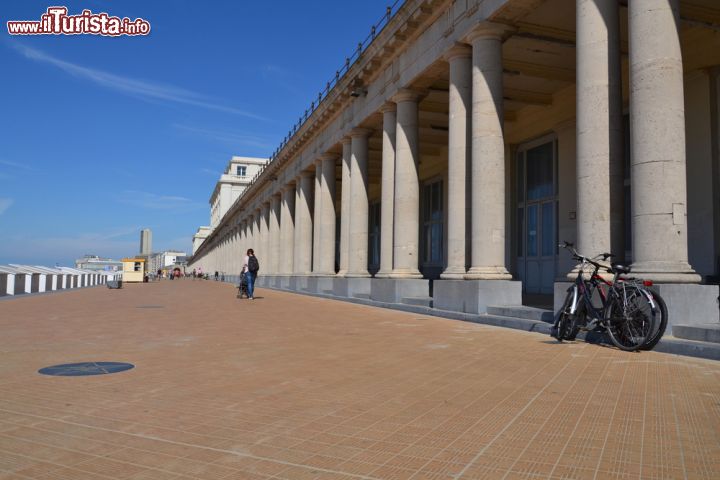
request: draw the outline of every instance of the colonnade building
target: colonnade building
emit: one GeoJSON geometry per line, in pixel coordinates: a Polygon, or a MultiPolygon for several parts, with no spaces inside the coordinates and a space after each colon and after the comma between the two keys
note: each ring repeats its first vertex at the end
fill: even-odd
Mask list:
{"type": "Polygon", "coordinates": [[[609,251],[631,264],[634,274],[657,282],[671,304],[671,318],[687,320],[702,310],[701,323],[718,322],[717,284],[720,252],[720,4],[714,0],[407,0],[345,66],[279,147],[262,172],[232,206],[192,258],[190,268],[201,266],[206,271],[240,272],[244,250],[254,248],[261,263],[260,285],[319,293],[368,298],[382,302],[427,304],[439,309],[483,313],[488,305],[520,305],[523,293],[563,296],[575,263],[557,243],[570,240],[588,257],[609,251]]]}

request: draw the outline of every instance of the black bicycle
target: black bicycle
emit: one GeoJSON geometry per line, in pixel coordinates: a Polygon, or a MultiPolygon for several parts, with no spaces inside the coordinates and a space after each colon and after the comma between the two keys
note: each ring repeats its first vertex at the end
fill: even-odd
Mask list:
{"type": "Polygon", "coordinates": [[[568,294],[551,330],[551,335],[560,341],[574,339],[579,331],[605,330],[613,344],[624,351],[647,350],[652,349],[662,337],[667,325],[668,316],[665,302],[655,291],[649,288],[653,282],[621,277],[630,273],[630,267],[615,263],[609,267],[601,265],[597,260],[606,261],[614,256],[606,252],[592,259],[579,254],[571,243],[565,242],[559,246],[570,251],[574,259],[580,263],[574,284],[568,290],[568,294]],[[601,269],[613,274],[612,283],[598,274],[601,269]],[[593,268],[591,273],[586,270],[589,265],[593,268]]]}

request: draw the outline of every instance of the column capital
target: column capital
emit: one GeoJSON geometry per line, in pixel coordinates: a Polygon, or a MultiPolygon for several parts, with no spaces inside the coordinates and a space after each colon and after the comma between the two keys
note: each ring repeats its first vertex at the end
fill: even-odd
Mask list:
{"type": "Polygon", "coordinates": [[[360,127],[356,127],[349,131],[349,133],[351,138],[364,137],[368,137],[372,132],[372,130],[367,128],[360,127]]]}
{"type": "Polygon", "coordinates": [[[407,102],[416,102],[425,96],[426,92],[405,88],[402,88],[397,91],[397,93],[391,97],[391,100],[396,103],[407,102]]]}
{"type": "Polygon", "coordinates": [[[324,162],[322,161],[334,160],[336,161],[339,157],[339,155],[334,153],[323,153],[318,157],[317,161],[324,162]]]}
{"type": "Polygon", "coordinates": [[[479,23],[466,35],[465,40],[472,43],[476,40],[486,38],[494,38],[502,41],[510,34],[516,31],[516,28],[509,25],[486,21],[484,21],[479,23]]]}
{"type": "Polygon", "coordinates": [[[348,133],[347,135],[344,135],[341,139],[341,144],[345,145],[349,145],[351,142],[351,137],[348,133]]]}
{"type": "Polygon", "coordinates": [[[397,106],[395,102],[391,101],[386,101],[379,109],[379,111],[384,114],[384,113],[389,112],[394,112],[397,110],[397,106]]]}
{"type": "Polygon", "coordinates": [[[295,182],[296,181],[292,180],[281,187],[281,191],[284,192],[295,188],[295,182]]]}
{"type": "Polygon", "coordinates": [[[300,172],[299,173],[297,177],[300,181],[303,178],[312,177],[316,176],[314,171],[310,171],[304,170],[300,172]]]}
{"type": "Polygon", "coordinates": [[[446,61],[450,61],[455,58],[472,58],[472,48],[469,44],[459,42],[455,42],[453,46],[448,49],[443,55],[443,57],[446,61]]]}

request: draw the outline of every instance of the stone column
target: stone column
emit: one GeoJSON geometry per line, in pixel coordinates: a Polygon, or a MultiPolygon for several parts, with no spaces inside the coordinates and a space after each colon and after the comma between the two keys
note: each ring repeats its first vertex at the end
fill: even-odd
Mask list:
{"type": "Polygon", "coordinates": [[[283,187],[282,196],[281,219],[280,226],[281,230],[280,234],[281,238],[280,247],[280,273],[284,275],[292,275],[293,271],[293,258],[294,250],[293,246],[294,238],[294,221],[293,217],[295,208],[295,185],[292,183],[283,187]]]}
{"type": "Polygon", "coordinates": [[[576,13],[577,35],[576,46],[577,92],[576,160],[577,170],[577,244],[579,252],[592,256],[605,252],[612,252],[622,258],[624,252],[623,179],[622,104],[618,3],[597,0],[576,0],[576,13]]]}
{"type": "Polygon", "coordinates": [[[269,214],[269,239],[268,243],[269,247],[269,253],[266,262],[269,266],[268,273],[273,275],[279,273],[279,268],[281,255],[280,248],[280,211],[281,202],[279,194],[273,194],[271,197],[271,204],[269,214]]]}
{"type": "Polygon", "coordinates": [[[326,154],[321,157],[322,166],[321,185],[321,196],[320,200],[321,204],[320,214],[314,221],[320,225],[319,234],[320,235],[319,248],[317,255],[319,259],[319,274],[324,275],[335,275],[336,218],[335,200],[336,180],[335,172],[336,162],[336,155],[326,154]]]}
{"type": "Polygon", "coordinates": [[[463,279],[466,272],[466,225],[468,208],[467,201],[467,169],[470,157],[471,135],[470,137],[472,90],[472,50],[467,44],[456,44],[445,56],[449,63],[449,117],[448,150],[448,248],[447,268],[440,276],[444,279],[463,279]]]}
{"type": "Polygon", "coordinates": [[[367,180],[368,148],[368,137],[371,131],[364,128],[356,128],[351,131],[351,140],[350,201],[351,209],[350,213],[348,270],[346,277],[370,277],[367,270],[368,256],[368,216],[369,208],[368,203],[367,180]]]}
{"type": "Polygon", "coordinates": [[[683,68],[678,30],[679,20],[679,0],[633,0],[628,2],[630,85],[631,150],[632,172],[631,176],[633,245],[633,274],[660,282],[677,283],[695,283],[701,280],[688,263],[687,226],[686,154],[683,79],[683,68]]]}
{"type": "Polygon", "coordinates": [[[505,156],[503,130],[502,36],[508,27],[485,22],[467,37],[473,48],[472,134],[471,165],[472,230],[471,267],[465,275],[466,279],[506,280],[512,278],[505,265],[505,156]]]}
{"type": "Polygon", "coordinates": [[[342,138],[342,145],[343,149],[342,158],[341,191],[341,212],[340,219],[341,223],[340,234],[340,264],[338,276],[345,276],[348,270],[349,252],[350,222],[351,208],[350,210],[351,194],[351,164],[352,148],[350,136],[342,138]]]}
{"type": "Polygon", "coordinates": [[[296,275],[311,275],[312,255],[312,237],[313,229],[311,215],[311,201],[313,178],[313,173],[309,172],[302,172],[297,181],[295,211],[294,266],[293,273],[296,275]]]}
{"type": "Polygon", "coordinates": [[[321,263],[320,247],[321,223],[320,219],[321,215],[322,189],[322,161],[318,158],[313,165],[315,165],[314,186],[314,194],[312,226],[312,270],[313,274],[318,274],[321,269],[320,263],[321,263]]]}
{"type": "Polygon", "coordinates": [[[249,215],[248,220],[248,237],[247,246],[243,252],[243,256],[249,247],[254,249],[255,245],[256,221],[254,213],[253,215],[249,215]]]}
{"type": "Polygon", "coordinates": [[[269,212],[269,202],[263,202],[260,213],[260,236],[258,244],[260,253],[263,257],[257,257],[262,259],[264,270],[265,270],[270,255],[269,242],[268,222],[269,212]]]}
{"type": "Polygon", "coordinates": [[[389,277],[393,269],[393,230],[395,183],[395,157],[397,120],[396,109],[396,103],[388,102],[381,109],[383,116],[382,170],[381,191],[381,233],[380,256],[380,267],[375,278],[389,277]]]}
{"type": "Polygon", "coordinates": [[[239,234],[237,251],[238,257],[239,255],[237,273],[239,274],[242,268],[244,255],[244,250],[246,242],[245,221],[241,219],[239,226],[239,234]]]}
{"type": "Polygon", "coordinates": [[[261,220],[261,208],[256,208],[255,212],[254,241],[253,249],[256,255],[262,256],[263,252],[263,248],[261,236],[262,235],[261,230],[262,221],[261,220]]]}
{"type": "Polygon", "coordinates": [[[419,204],[420,200],[418,168],[419,158],[418,101],[420,96],[417,92],[402,88],[393,98],[397,106],[394,193],[393,226],[393,268],[390,278],[423,278],[418,269],[419,242],[419,204]]]}

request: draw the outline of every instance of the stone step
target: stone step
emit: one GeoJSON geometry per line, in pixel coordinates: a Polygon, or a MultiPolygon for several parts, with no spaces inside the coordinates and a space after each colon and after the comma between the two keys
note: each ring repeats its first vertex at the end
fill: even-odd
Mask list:
{"type": "Polygon", "coordinates": [[[672,335],[677,338],[689,340],[716,343],[720,343],[720,324],[716,323],[708,323],[710,324],[678,325],[673,325],[672,330],[672,335]]]}
{"type": "Polygon", "coordinates": [[[404,297],[400,300],[402,304],[410,305],[414,305],[428,307],[432,307],[433,298],[429,296],[424,297],[404,297]]]}
{"type": "Polygon", "coordinates": [[[351,296],[354,298],[370,300],[370,294],[364,293],[356,293],[351,296]]]}
{"type": "Polygon", "coordinates": [[[518,306],[489,306],[487,308],[487,314],[498,316],[519,318],[531,320],[542,321],[549,323],[554,322],[554,312],[550,310],[518,305],[518,306]]]}

